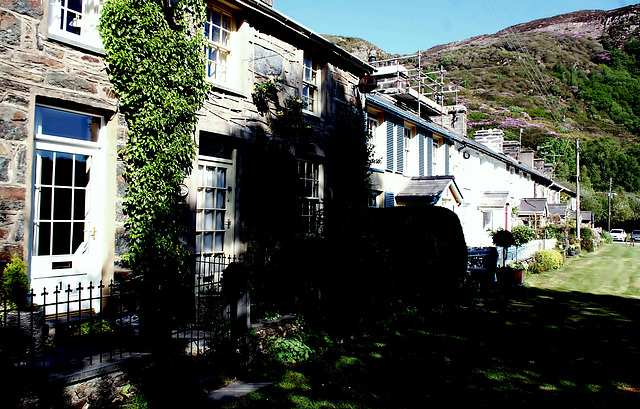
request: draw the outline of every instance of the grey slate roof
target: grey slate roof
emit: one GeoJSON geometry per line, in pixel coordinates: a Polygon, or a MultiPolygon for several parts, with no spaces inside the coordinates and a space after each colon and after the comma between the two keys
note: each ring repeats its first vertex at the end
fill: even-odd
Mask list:
{"type": "Polygon", "coordinates": [[[520,200],[520,207],[519,214],[520,216],[537,215],[547,215],[549,211],[547,205],[547,198],[526,198],[520,200]]]}
{"type": "Polygon", "coordinates": [[[452,186],[457,197],[462,198],[453,176],[434,176],[432,177],[412,177],[405,185],[401,191],[396,194],[396,201],[401,202],[409,202],[431,204],[435,204],[439,199],[446,189],[452,186]]]}
{"type": "Polygon", "coordinates": [[[507,202],[509,196],[509,192],[500,192],[486,191],[482,193],[478,209],[495,209],[504,208],[507,202]]]}

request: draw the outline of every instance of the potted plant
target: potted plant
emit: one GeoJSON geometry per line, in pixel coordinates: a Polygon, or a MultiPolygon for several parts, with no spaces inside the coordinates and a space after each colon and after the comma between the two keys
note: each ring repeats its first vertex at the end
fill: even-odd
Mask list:
{"type": "Polygon", "coordinates": [[[576,242],[575,244],[575,240],[571,241],[567,248],[567,256],[572,257],[577,256],[580,252],[580,248],[576,242]]]}
{"type": "Polygon", "coordinates": [[[524,272],[526,268],[523,262],[515,262],[508,265],[513,271],[513,276],[512,274],[513,281],[513,285],[520,285],[524,284],[524,272]]]}

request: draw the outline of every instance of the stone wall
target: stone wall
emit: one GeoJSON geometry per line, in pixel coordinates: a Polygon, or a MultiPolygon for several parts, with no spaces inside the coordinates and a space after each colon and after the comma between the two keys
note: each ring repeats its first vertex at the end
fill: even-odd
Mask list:
{"type": "Polygon", "coordinates": [[[107,113],[115,113],[117,102],[109,82],[102,56],[47,39],[45,13],[47,2],[42,0],[32,0],[0,1],[0,263],[8,261],[13,254],[24,255],[29,235],[31,174],[33,145],[34,112],[36,103],[47,103],[69,108],[80,109],[101,113],[108,122],[107,113]]]}

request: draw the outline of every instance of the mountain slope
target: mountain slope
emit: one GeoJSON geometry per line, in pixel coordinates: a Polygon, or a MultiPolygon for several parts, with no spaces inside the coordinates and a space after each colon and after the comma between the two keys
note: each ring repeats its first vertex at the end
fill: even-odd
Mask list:
{"type": "MultiPolygon", "coordinates": [[[[442,67],[449,81],[459,86],[458,100],[468,107],[468,137],[477,129],[502,128],[508,140],[522,138],[523,146],[538,151],[538,156],[557,164],[555,177],[571,185],[575,178],[575,138],[582,139],[583,191],[593,195],[585,200],[599,218],[605,217],[606,200],[595,192],[608,190],[609,180],[613,179],[613,185],[627,201],[619,206],[618,213],[614,202],[614,214],[619,220],[640,219],[640,199],[636,196],[624,196],[625,192],[640,193],[640,40],[640,4],[610,11],[580,11],[512,26],[494,34],[481,36],[434,47],[422,52],[421,64],[426,72],[442,67]]],[[[337,44],[349,51],[351,44],[357,45],[358,57],[367,60],[366,52],[377,52],[377,47],[364,47],[355,39],[337,44]]]]}

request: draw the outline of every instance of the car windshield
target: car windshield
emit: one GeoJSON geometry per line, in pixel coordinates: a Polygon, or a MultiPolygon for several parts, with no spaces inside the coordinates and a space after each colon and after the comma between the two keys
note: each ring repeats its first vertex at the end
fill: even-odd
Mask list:
{"type": "Polygon", "coordinates": [[[622,233],[622,230],[618,229],[615,229],[611,230],[611,233],[622,233]]]}
{"type": "Polygon", "coordinates": [[[635,230],[631,233],[635,235],[640,235],[640,230],[635,230]]]}

